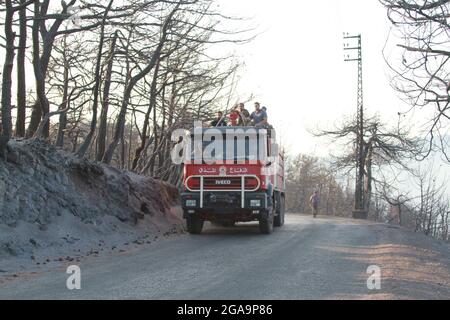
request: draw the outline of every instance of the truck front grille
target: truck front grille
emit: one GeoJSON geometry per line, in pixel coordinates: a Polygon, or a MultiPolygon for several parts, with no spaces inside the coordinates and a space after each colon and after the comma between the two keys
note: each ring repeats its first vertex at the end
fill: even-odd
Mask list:
{"type": "MultiPolygon", "coordinates": [[[[240,191],[242,188],[242,177],[204,177],[204,182],[203,186],[205,191],[230,191],[228,190],[240,191]]],[[[244,179],[245,188],[243,189],[246,191],[256,191],[260,187],[260,183],[257,177],[253,176],[245,176],[244,179]]],[[[189,177],[186,182],[187,187],[192,191],[200,191],[201,181],[201,177],[189,177]]]]}

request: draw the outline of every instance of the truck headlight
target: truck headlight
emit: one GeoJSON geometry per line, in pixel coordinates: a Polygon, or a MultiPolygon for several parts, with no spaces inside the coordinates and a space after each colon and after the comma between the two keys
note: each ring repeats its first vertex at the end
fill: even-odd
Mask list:
{"type": "Polygon", "coordinates": [[[186,200],[186,207],[196,207],[197,203],[197,201],[195,200],[186,200]]]}
{"type": "Polygon", "coordinates": [[[261,207],[261,200],[250,200],[250,206],[253,207],[261,207]]]}

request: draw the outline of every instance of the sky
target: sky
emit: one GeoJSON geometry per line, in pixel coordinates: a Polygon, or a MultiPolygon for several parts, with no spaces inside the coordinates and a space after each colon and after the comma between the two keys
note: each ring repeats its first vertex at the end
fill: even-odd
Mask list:
{"type": "MultiPolygon", "coordinates": [[[[332,151],[332,146],[310,135],[309,130],[331,128],[356,112],[357,64],[344,62],[343,33],[362,34],[363,48],[364,99],[367,113],[378,114],[384,119],[396,126],[398,119],[398,112],[406,110],[407,106],[397,97],[390,85],[389,71],[382,54],[391,27],[386,15],[386,11],[377,0],[333,0],[311,1],[280,0],[276,1],[238,0],[219,0],[220,5],[225,12],[250,18],[253,24],[257,26],[258,37],[250,43],[239,47],[237,53],[246,63],[240,74],[240,80],[237,90],[243,100],[253,94],[255,98],[268,108],[270,121],[278,130],[278,134],[289,153],[302,153],[326,156],[332,151]]],[[[253,103],[248,103],[247,107],[253,110],[253,103]]],[[[386,54],[391,54],[388,47],[386,54]]]]}
{"type": "MultiPolygon", "coordinates": [[[[353,35],[362,34],[364,103],[366,114],[379,116],[386,124],[397,127],[399,119],[398,113],[408,111],[411,107],[402,101],[390,84],[390,71],[384,57],[394,64],[400,59],[396,45],[403,42],[395,34],[387,17],[386,9],[376,0],[332,0],[310,1],[286,0],[217,0],[224,12],[250,18],[251,24],[256,25],[258,37],[250,43],[239,47],[237,53],[245,63],[237,89],[238,94],[244,100],[253,94],[256,100],[268,108],[269,121],[277,130],[278,138],[291,157],[301,153],[325,158],[342,153],[341,145],[329,140],[314,137],[310,132],[319,129],[332,129],[356,113],[357,100],[357,64],[344,61],[344,32],[353,35]]],[[[435,154],[425,162],[409,164],[415,168],[431,168],[437,180],[450,188],[450,165],[442,160],[442,154],[435,154]]],[[[415,133],[420,134],[428,114],[424,110],[408,114],[403,120],[415,133]]],[[[399,188],[413,193],[417,191],[409,175],[405,173],[406,177],[398,179],[399,188]]],[[[246,107],[253,110],[253,102],[248,102],[246,107]]]]}

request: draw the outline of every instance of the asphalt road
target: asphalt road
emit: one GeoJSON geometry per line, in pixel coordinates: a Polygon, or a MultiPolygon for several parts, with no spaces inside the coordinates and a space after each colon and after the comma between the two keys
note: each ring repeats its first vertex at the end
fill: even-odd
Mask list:
{"type": "Polygon", "coordinates": [[[23,276],[0,285],[0,298],[5,299],[223,299],[390,299],[404,298],[438,299],[450,297],[450,274],[448,249],[445,245],[397,228],[375,223],[333,218],[323,218],[313,219],[307,216],[289,215],[285,226],[269,236],[259,234],[257,225],[240,225],[230,229],[209,227],[201,236],[181,235],[125,253],[81,261],[81,290],[67,290],[66,285],[67,276],[65,267],[48,270],[32,276],[23,276]],[[369,290],[367,286],[367,267],[376,264],[382,271],[381,290],[369,290]]]}

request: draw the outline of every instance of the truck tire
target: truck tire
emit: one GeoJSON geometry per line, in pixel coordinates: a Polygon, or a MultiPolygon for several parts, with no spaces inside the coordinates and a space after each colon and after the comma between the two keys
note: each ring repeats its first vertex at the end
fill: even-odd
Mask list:
{"type": "Polygon", "coordinates": [[[187,224],[187,230],[190,234],[197,235],[201,234],[204,224],[204,220],[203,220],[196,216],[191,215],[189,216],[188,216],[186,220],[187,224]]]}
{"type": "Polygon", "coordinates": [[[276,203],[277,210],[277,214],[274,219],[274,226],[277,227],[281,227],[284,225],[285,221],[285,198],[283,195],[279,195],[277,198],[277,205],[276,203]]]}
{"type": "Polygon", "coordinates": [[[269,211],[268,217],[264,217],[260,218],[259,223],[259,228],[261,233],[264,234],[269,234],[273,233],[274,229],[274,215],[272,209],[270,213],[269,211]]]}

